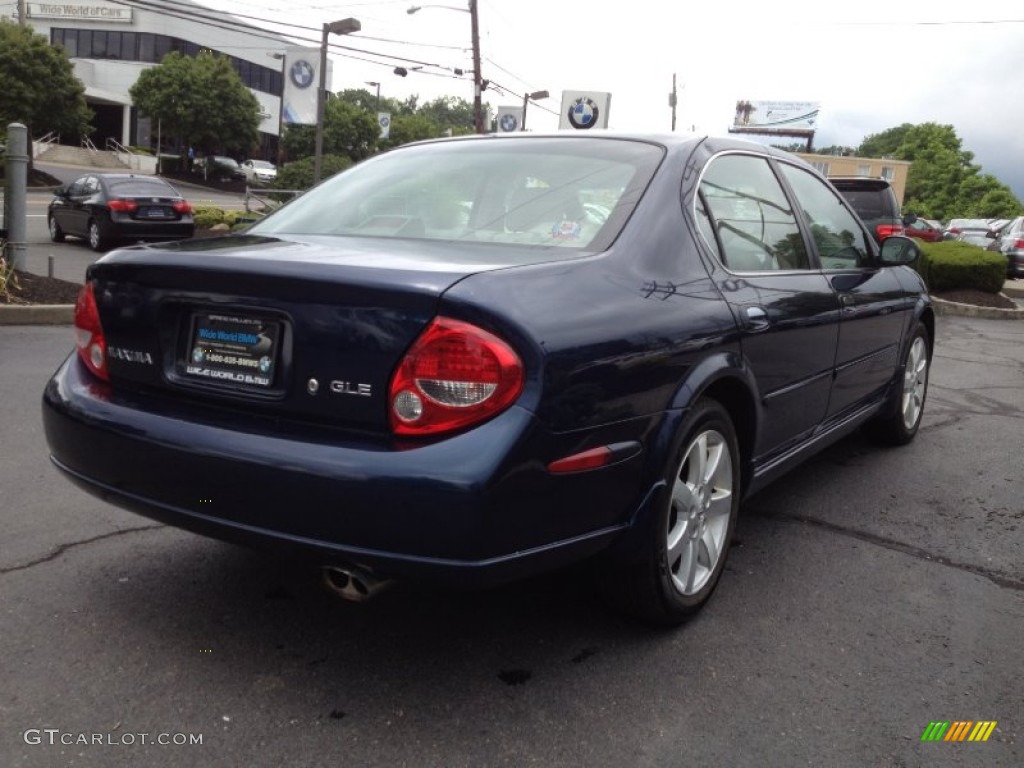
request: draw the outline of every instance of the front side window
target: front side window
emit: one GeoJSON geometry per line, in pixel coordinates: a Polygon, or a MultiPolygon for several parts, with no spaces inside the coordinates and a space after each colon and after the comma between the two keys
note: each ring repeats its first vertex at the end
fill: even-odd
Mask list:
{"type": "Polygon", "coordinates": [[[697,207],[698,221],[703,217],[707,220],[700,224],[702,232],[713,233],[715,242],[708,241],[730,271],[757,271],[801,270],[809,268],[809,258],[797,221],[783,190],[766,159],[742,154],[732,154],[713,159],[705,171],[700,186],[700,202],[697,207]]]}
{"type": "Polygon", "coordinates": [[[867,266],[872,258],[867,236],[854,217],[842,203],[841,198],[832,192],[827,185],[806,170],[782,162],[781,167],[784,176],[793,189],[819,255],[823,268],[831,269],[867,266]]]}

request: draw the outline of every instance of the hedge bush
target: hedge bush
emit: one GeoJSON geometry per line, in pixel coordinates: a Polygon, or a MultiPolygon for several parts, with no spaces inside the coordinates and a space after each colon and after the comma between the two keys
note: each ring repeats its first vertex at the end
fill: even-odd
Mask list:
{"type": "MultiPolygon", "coordinates": [[[[259,214],[236,210],[226,210],[212,206],[194,206],[193,211],[193,217],[197,228],[208,229],[218,224],[224,223],[235,230],[238,218],[252,219],[261,216],[259,214]]],[[[242,226],[246,225],[252,222],[243,222],[242,226]]]]}
{"type": "Polygon", "coordinates": [[[921,243],[922,254],[914,266],[931,291],[976,290],[995,294],[1002,290],[1007,274],[1007,259],[1003,254],[986,250],[972,244],[958,241],[944,241],[933,243],[921,243]]]}

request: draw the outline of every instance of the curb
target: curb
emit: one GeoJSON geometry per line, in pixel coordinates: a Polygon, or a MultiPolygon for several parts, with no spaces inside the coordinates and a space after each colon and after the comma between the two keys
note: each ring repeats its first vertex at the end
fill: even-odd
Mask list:
{"type": "Polygon", "coordinates": [[[72,325],[74,316],[74,305],[12,305],[0,304],[0,326],[15,325],[72,325]]]}
{"type": "MultiPolygon", "coordinates": [[[[950,315],[979,318],[1010,320],[1024,320],[1024,307],[1008,309],[989,307],[983,307],[949,301],[932,296],[932,302],[938,315],[950,315]]],[[[1005,292],[1000,295],[1009,297],[1005,292]]]]}

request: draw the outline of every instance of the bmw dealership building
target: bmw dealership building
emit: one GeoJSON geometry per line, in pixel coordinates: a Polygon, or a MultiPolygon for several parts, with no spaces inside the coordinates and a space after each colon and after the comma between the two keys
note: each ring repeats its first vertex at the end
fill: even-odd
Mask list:
{"type": "Polygon", "coordinates": [[[24,21],[53,44],[63,46],[72,62],[76,76],[84,83],[87,103],[94,112],[92,142],[102,149],[110,137],[125,145],[155,146],[157,126],[134,108],[129,91],[143,70],[160,62],[167,53],[175,50],[187,56],[210,54],[228,56],[242,81],[260,102],[260,157],[274,158],[280,131],[285,53],[295,43],[264,29],[253,26],[231,16],[185,0],[169,2],[103,2],[99,0],[62,0],[53,2],[23,2],[19,12],[24,21]]]}

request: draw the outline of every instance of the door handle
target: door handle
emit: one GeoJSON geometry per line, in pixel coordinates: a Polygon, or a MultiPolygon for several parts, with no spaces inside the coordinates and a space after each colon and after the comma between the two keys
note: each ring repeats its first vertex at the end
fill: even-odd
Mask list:
{"type": "Polygon", "coordinates": [[[750,306],[745,309],[746,321],[746,327],[753,331],[762,331],[768,329],[770,324],[766,310],[762,307],[758,306],[750,306]]]}

